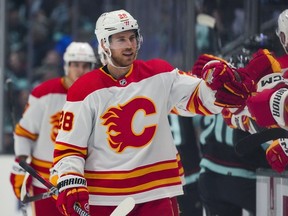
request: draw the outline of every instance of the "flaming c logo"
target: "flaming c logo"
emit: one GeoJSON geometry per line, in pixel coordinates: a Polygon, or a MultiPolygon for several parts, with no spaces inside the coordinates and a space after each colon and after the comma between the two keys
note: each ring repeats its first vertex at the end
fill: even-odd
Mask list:
{"type": "Polygon", "coordinates": [[[52,126],[50,137],[53,142],[55,142],[56,138],[56,137],[58,134],[59,125],[59,121],[61,113],[62,112],[58,112],[56,113],[50,117],[50,123],[52,126]]]}
{"type": "Polygon", "coordinates": [[[148,144],[152,139],[155,134],[157,128],[156,124],[143,126],[141,132],[136,132],[133,127],[133,124],[138,124],[139,119],[134,123],[137,112],[143,112],[145,117],[152,115],[156,113],[156,109],[153,103],[149,99],[145,98],[136,98],[127,103],[116,107],[109,107],[106,111],[101,117],[103,121],[102,124],[107,127],[106,132],[108,136],[107,139],[109,144],[114,151],[119,153],[123,151],[127,147],[132,147],[137,148],[142,147],[148,144]]]}

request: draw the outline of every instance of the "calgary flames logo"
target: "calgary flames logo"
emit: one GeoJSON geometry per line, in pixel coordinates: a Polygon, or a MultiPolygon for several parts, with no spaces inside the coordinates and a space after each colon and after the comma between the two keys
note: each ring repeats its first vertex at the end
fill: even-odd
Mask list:
{"type": "Polygon", "coordinates": [[[53,142],[55,142],[56,138],[57,134],[58,136],[59,125],[59,121],[61,113],[62,112],[58,112],[56,113],[50,117],[50,123],[52,126],[50,137],[53,142]]]}
{"type": "Polygon", "coordinates": [[[102,124],[107,127],[106,132],[108,136],[107,139],[109,144],[114,151],[119,153],[123,151],[126,147],[130,147],[139,148],[144,146],[148,144],[152,139],[155,134],[157,128],[156,124],[152,124],[143,126],[137,133],[133,125],[143,123],[145,119],[148,115],[152,115],[156,113],[156,109],[153,103],[149,99],[145,98],[136,98],[127,103],[116,107],[112,107],[108,108],[106,112],[101,116],[102,121],[103,120],[102,124]],[[136,118],[136,113],[143,112],[144,114],[142,118],[136,118]]]}

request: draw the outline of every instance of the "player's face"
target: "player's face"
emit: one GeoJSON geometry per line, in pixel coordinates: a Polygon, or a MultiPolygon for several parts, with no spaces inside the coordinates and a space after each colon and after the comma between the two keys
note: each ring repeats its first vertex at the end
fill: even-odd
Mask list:
{"type": "Polygon", "coordinates": [[[110,45],[110,49],[112,53],[112,60],[115,65],[116,66],[125,67],[131,65],[135,59],[137,54],[137,38],[135,32],[136,31],[130,30],[118,33],[111,36],[110,45]]]}
{"type": "Polygon", "coordinates": [[[68,73],[69,78],[74,82],[75,81],[84,74],[90,71],[91,71],[91,63],[87,62],[70,62],[68,69],[69,70],[68,73]]]}

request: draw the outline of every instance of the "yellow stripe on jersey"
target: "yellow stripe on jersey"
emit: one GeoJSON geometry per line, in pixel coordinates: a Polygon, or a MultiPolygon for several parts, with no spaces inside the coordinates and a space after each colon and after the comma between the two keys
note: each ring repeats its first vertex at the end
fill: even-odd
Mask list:
{"type": "Polygon", "coordinates": [[[46,173],[39,171],[37,171],[40,175],[41,176],[47,180],[49,180],[50,176],[50,173],[46,173]]]}
{"type": "Polygon", "coordinates": [[[31,164],[34,169],[42,176],[46,179],[49,179],[50,173],[50,169],[52,166],[52,162],[41,160],[34,157],[32,157],[32,159],[31,164]]]}
{"type": "Polygon", "coordinates": [[[204,115],[211,115],[212,113],[207,109],[203,105],[201,99],[199,97],[199,90],[200,84],[198,84],[198,85],[195,89],[195,90],[191,96],[191,97],[188,103],[188,110],[193,113],[204,115]]]}
{"type": "Polygon", "coordinates": [[[39,166],[45,168],[51,168],[51,166],[52,162],[41,160],[38,159],[34,157],[32,159],[32,163],[36,165],[37,166],[39,166]]]}
{"type": "Polygon", "coordinates": [[[184,169],[182,165],[181,159],[179,154],[176,155],[178,165],[179,173],[180,176],[183,176],[184,174],[184,169]]]}
{"type": "Polygon", "coordinates": [[[137,192],[142,191],[147,191],[152,189],[150,188],[158,188],[164,185],[172,185],[181,184],[180,178],[178,177],[171,177],[173,178],[169,178],[158,180],[152,181],[148,183],[142,184],[132,187],[119,188],[103,187],[96,187],[88,186],[88,191],[91,193],[112,194],[120,194],[118,193],[124,194],[137,192]]]}
{"type": "Polygon", "coordinates": [[[116,172],[110,173],[105,172],[101,173],[102,172],[92,173],[85,173],[85,178],[98,179],[110,179],[110,180],[133,178],[145,175],[148,173],[157,172],[165,170],[174,169],[178,167],[177,163],[174,162],[176,161],[174,161],[164,164],[159,164],[132,171],[124,172],[125,171],[117,173],[116,172]]]}
{"type": "Polygon", "coordinates": [[[274,73],[281,72],[281,66],[280,64],[269,51],[270,50],[264,49],[263,51],[265,55],[266,55],[268,59],[271,64],[272,70],[274,73]]]}
{"type": "Polygon", "coordinates": [[[177,160],[171,160],[167,161],[162,161],[161,163],[157,163],[143,166],[133,170],[113,171],[85,171],[85,178],[87,179],[87,183],[89,192],[95,195],[97,194],[114,195],[137,193],[159,188],[163,188],[174,185],[181,185],[182,183],[180,175],[179,175],[181,164],[179,164],[177,160]]]}
{"type": "Polygon", "coordinates": [[[17,124],[15,128],[15,133],[16,135],[21,136],[34,141],[37,140],[38,136],[38,134],[34,134],[32,133],[20,126],[20,124],[17,124]]]}
{"type": "Polygon", "coordinates": [[[85,158],[87,154],[87,148],[81,148],[79,147],[66,144],[57,142],[55,145],[54,150],[54,158],[53,162],[54,164],[56,163],[63,158],[69,156],[77,156],[83,158],[85,158]]]}

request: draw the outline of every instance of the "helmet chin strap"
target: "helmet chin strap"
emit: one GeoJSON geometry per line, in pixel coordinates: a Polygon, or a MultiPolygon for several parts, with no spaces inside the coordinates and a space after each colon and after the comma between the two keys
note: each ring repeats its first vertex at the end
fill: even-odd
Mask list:
{"type": "MultiPolygon", "coordinates": [[[[107,62],[115,68],[120,69],[125,69],[130,67],[131,65],[123,67],[119,66],[117,66],[113,63],[112,58],[112,53],[110,49],[109,47],[108,50],[109,54],[106,52],[103,53],[106,55],[107,62]]],[[[137,55],[136,54],[134,59],[135,60],[137,55]]]]}
{"type": "Polygon", "coordinates": [[[288,54],[288,43],[281,42],[283,41],[281,40],[280,36],[278,36],[280,40],[282,46],[286,54],[288,54]]]}
{"type": "Polygon", "coordinates": [[[114,68],[121,69],[129,68],[130,66],[131,65],[123,67],[119,66],[116,66],[112,61],[112,57],[109,56],[111,55],[107,56],[107,60],[109,64],[113,66],[114,68]]]}
{"type": "Polygon", "coordinates": [[[288,44],[286,47],[285,44],[282,44],[283,47],[286,54],[288,54],[288,44]]]}

